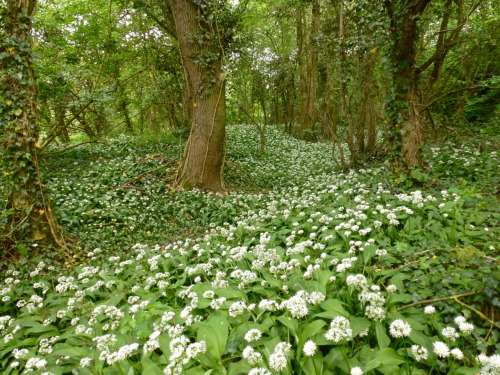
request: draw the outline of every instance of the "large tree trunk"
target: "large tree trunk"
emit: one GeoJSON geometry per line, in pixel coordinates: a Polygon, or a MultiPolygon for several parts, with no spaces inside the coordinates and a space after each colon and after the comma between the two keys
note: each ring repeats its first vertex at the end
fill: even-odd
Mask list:
{"type": "Polygon", "coordinates": [[[176,180],[178,185],[184,188],[197,188],[205,190],[220,191],[224,188],[222,175],[224,160],[225,130],[225,75],[222,71],[219,50],[215,39],[210,40],[207,36],[217,32],[216,23],[208,24],[204,18],[211,9],[208,2],[204,8],[189,0],[167,0],[172,12],[181,54],[184,73],[185,110],[190,122],[190,133],[176,180]]]}
{"type": "Polygon", "coordinates": [[[0,106],[0,120],[3,136],[1,143],[4,149],[3,157],[6,168],[5,174],[8,180],[9,192],[7,207],[9,214],[6,227],[2,232],[0,239],[6,251],[2,256],[17,256],[11,251],[18,242],[36,242],[66,248],[63,234],[53,214],[48,200],[44,193],[41,181],[37,154],[38,138],[37,113],[37,89],[34,75],[30,33],[31,27],[31,18],[36,4],[36,0],[8,0],[6,9],[0,11],[0,22],[6,36],[0,43],[0,70],[11,72],[0,77],[0,89],[5,100],[0,106]]]}
{"type": "Polygon", "coordinates": [[[416,71],[416,46],[419,36],[417,26],[420,16],[424,11],[430,0],[407,0],[402,2],[389,0],[385,2],[391,21],[391,25],[394,36],[392,56],[393,62],[393,73],[394,93],[392,106],[390,115],[393,129],[391,130],[392,136],[390,140],[395,152],[396,164],[401,164],[402,160],[404,165],[398,165],[397,168],[411,169],[421,165],[421,156],[420,149],[424,145],[423,130],[418,109],[417,81],[418,75],[416,71]]]}

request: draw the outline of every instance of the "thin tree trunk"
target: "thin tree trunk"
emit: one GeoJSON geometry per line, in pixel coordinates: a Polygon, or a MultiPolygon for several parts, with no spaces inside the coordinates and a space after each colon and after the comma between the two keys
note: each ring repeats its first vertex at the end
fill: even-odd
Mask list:
{"type": "Polygon", "coordinates": [[[320,11],[320,5],[318,0],[312,0],[312,6],[311,25],[309,29],[309,37],[306,43],[307,19],[302,8],[299,10],[297,21],[297,40],[299,51],[300,89],[300,130],[307,133],[303,134],[307,140],[311,140],[312,136],[311,132],[314,126],[317,116],[316,105],[318,74],[318,56],[317,43],[316,39],[319,31],[320,11]]]}

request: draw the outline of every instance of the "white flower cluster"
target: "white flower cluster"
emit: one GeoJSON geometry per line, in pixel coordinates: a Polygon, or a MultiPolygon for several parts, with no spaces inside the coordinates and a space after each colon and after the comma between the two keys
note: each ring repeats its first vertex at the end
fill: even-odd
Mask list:
{"type": "Polygon", "coordinates": [[[287,356],[291,348],[291,344],[286,342],[281,342],[276,345],[273,353],[269,356],[269,365],[272,369],[276,371],[280,371],[286,368],[288,363],[287,356]]]}
{"type": "Polygon", "coordinates": [[[349,320],[346,318],[341,316],[337,316],[331,321],[330,328],[325,334],[326,339],[330,340],[336,343],[338,343],[343,340],[347,340],[348,341],[352,339],[352,335],[353,333],[350,324],[349,320]]]}
{"type": "Polygon", "coordinates": [[[243,358],[246,359],[251,366],[254,366],[262,362],[263,359],[261,354],[248,345],[243,351],[242,354],[243,358]]]}
{"type": "Polygon", "coordinates": [[[393,321],[390,325],[389,332],[393,338],[400,338],[407,337],[409,336],[412,330],[411,325],[406,322],[400,319],[398,319],[393,321]]]}

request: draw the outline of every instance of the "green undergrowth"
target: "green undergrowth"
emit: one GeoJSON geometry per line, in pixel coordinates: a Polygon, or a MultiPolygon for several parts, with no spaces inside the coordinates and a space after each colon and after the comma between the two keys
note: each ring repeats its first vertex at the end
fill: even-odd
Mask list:
{"type": "Polygon", "coordinates": [[[337,171],[328,144],[306,143],[285,135],[278,127],[268,127],[266,150],[261,154],[255,128],[240,126],[228,128],[227,171],[228,194],[221,195],[169,190],[167,182],[173,170],[172,160],[180,154],[175,142],[160,143],[121,137],[104,144],[84,145],[45,160],[45,178],[60,222],[82,249],[75,253],[74,266],[64,271],[45,259],[34,268],[11,265],[0,285],[0,331],[0,368],[2,374],[40,373],[51,374],[373,374],[498,374],[500,370],[498,314],[500,303],[498,237],[498,154],[492,145],[434,144],[425,149],[430,166],[420,187],[397,184],[384,163],[344,173],[337,171]]]}

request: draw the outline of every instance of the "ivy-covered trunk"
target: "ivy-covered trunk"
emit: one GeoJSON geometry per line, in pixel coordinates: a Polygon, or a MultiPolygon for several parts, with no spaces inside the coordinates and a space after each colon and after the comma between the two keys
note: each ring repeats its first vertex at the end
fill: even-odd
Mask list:
{"type": "Polygon", "coordinates": [[[2,256],[16,256],[15,249],[27,249],[19,244],[26,242],[35,242],[65,247],[63,234],[55,219],[48,200],[44,193],[39,170],[37,147],[39,148],[37,118],[37,88],[34,75],[32,46],[30,34],[31,26],[31,17],[35,8],[36,0],[7,0],[7,7],[0,11],[1,34],[0,43],[0,91],[2,95],[0,99],[0,118],[3,174],[7,180],[8,201],[5,210],[6,214],[2,219],[3,228],[0,237],[4,250],[2,256]]]}
{"type": "Polygon", "coordinates": [[[180,168],[177,177],[177,184],[184,188],[196,188],[213,191],[221,191],[224,187],[222,174],[224,161],[225,129],[226,106],[225,101],[225,75],[222,71],[220,56],[220,49],[217,43],[220,36],[217,27],[217,22],[212,22],[216,16],[208,3],[204,3],[202,7],[198,2],[187,0],[168,0],[172,13],[183,64],[185,92],[189,92],[189,96],[185,102],[190,123],[190,134],[186,144],[180,168]]]}
{"type": "Polygon", "coordinates": [[[417,82],[418,76],[416,69],[417,42],[419,37],[418,28],[418,20],[431,0],[387,0],[385,4],[391,20],[391,28],[393,39],[392,59],[393,65],[393,93],[391,103],[389,107],[389,116],[391,120],[390,139],[394,153],[394,160],[397,167],[407,170],[417,167],[421,164],[421,148],[424,144],[423,129],[418,109],[419,103],[417,92],[417,82]]]}

